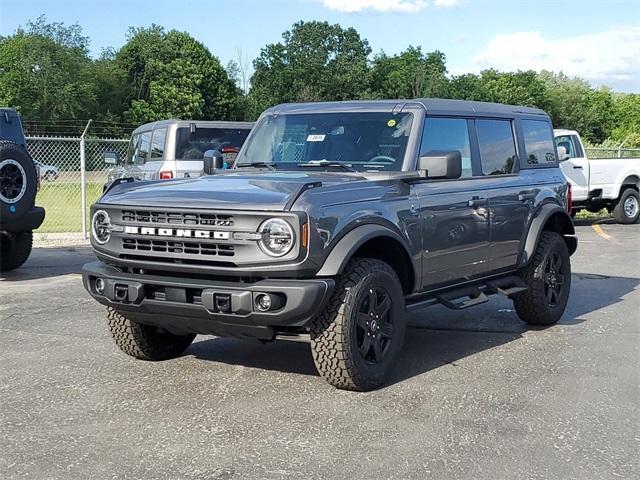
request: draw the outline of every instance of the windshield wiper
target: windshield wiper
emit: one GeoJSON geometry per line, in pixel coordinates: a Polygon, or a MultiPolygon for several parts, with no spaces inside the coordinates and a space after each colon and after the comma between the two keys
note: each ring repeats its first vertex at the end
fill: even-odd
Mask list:
{"type": "Polygon", "coordinates": [[[271,170],[276,170],[275,165],[274,163],[262,162],[253,162],[249,163],[237,163],[234,168],[251,167],[259,168],[261,167],[265,167],[271,170]]]}
{"type": "Polygon", "coordinates": [[[340,162],[324,160],[314,161],[303,163],[296,164],[300,167],[338,167],[350,172],[355,171],[351,168],[351,164],[347,164],[340,162]]]}

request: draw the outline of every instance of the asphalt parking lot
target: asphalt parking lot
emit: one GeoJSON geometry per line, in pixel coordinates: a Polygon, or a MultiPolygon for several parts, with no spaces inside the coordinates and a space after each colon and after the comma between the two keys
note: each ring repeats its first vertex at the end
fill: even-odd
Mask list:
{"type": "Polygon", "coordinates": [[[0,280],[0,476],[5,479],[170,478],[226,479],[231,478],[358,478],[588,479],[637,478],[640,466],[640,225],[622,226],[604,222],[594,228],[589,222],[578,225],[579,249],[573,259],[573,284],[569,307],[559,325],[546,329],[528,329],[517,318],[508,299],[494,298],[487,304],[458,313],[437,306],[412,315],[403,357],[392,383],[378,391],[362,394],[334,390],[316,375],[307,343],[282,340],[270,344],[200,336],[181,358],[160,363],[136,361],[118,351],[106,329],[103,307],[91,300],[82,287],[78,269],[93,256],[86,247],[36,249],[25,267],[0,280]]]}

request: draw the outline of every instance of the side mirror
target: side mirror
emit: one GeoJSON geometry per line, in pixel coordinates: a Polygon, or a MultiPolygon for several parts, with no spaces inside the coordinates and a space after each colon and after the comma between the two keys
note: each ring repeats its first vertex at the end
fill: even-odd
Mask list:
{"type": "Polygon", "coordinates": [[[418,168],[419,173],[427,178],[440,179],[455,179],[460,177],[462,172],[462,160],[460,151],[430,151],[419,157],[418,162],[418,168]]]}
{"type": "Polygon", "coordinates": [[[565,146],[557,146],[558,155],[559,159],[559,163],[569,159],[570,157],[565,146]]]}
{"type": "Polygon", "coordinates": [[[116,152],[105,152],[103,157],[104,161],[105,164],[110,165],[117,165],[121,163],[120,161],[119,154],[116,152]]]}
{"type": "Polygon", "coordinates": [[[204,152],[203,165],[203,170],[205,175],[211,175],[215,174],[215,170],[224,169],[224,161],[222,153],[218,150],[208,150],[204,152]]]}

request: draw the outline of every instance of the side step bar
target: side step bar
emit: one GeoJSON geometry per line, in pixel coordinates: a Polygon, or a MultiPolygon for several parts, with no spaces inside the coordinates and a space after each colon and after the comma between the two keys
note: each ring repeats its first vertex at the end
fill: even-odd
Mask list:
{"type": "Polygon", "coordinates": [[[513,275],[490,280],[482,283],[440,291],[413,299],[407,296],[406,303],[406,311],[412,311],[436,304],[441,304],[453,310],[460,310],[475,306],[484,303],[488,302],[488,295],[497,294],[503,295],[509,297],[520,292],[527,290],[527,286],[519,276],[513,275]]]}

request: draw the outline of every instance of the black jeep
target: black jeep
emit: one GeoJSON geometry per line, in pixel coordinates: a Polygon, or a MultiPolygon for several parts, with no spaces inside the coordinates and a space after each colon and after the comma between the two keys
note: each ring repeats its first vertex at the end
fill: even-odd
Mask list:
{"type": "Polygon", "coordinates": [[[44,220],[45,213],[44,209],[35,206],[35,198],[39,184],[39,176],[37,168],[25,147],[25,140],[20,116],[14,109],[0,108],[0,265],[0,271],[7,271],[20,267],[29,257],[32,247],[32,231],[38,228],[44,220]]]}
{"type": "Polygon", "coordinates": [[[486,302],[490,293],[511,297],[520,318],[529,324],[552,325],[561,318],[568,300],[571,280],[570,256],[577,248],[570,212],[570,188],[559,169],[551,122],[543,110],[477,102],[428,99],[279,105],[264,112],[240,152],[234,168],[201,178],[159,182],[116,181],[92,208],[92,243],[99,261],[84,266],[84,286],[95,299],[108,307],[108,322],[115,341],[129,355],[150,361],[180,356],[198,333],[269,340],[279,335],[309,334],[314,361],[322,377],[338,388],[367,391],[384,383],[403,345],[406,311],[440,303],[457,310],[486,302]]]}

